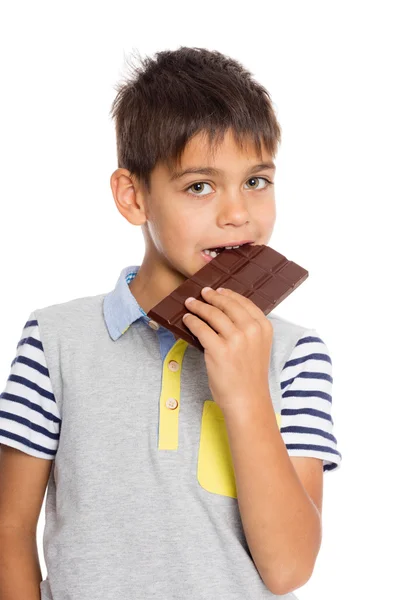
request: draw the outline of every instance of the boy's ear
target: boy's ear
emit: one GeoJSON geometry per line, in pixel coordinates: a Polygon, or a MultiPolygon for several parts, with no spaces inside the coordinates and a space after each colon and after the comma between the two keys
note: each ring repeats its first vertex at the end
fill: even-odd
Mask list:
{"type": "Polygon", "coordinates": [[[120,213],[131,223],[135,225],[143,225],[147,220],[145,198],[141,188],[135,176],[131,176],[127,169],[119,168],[112,173],[110,180],[110,184],[115,203],[120,213]]]}

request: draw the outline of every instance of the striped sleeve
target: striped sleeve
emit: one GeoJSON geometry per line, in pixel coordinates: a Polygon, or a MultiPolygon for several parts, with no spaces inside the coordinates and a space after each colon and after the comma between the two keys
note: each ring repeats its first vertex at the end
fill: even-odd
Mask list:
{"type": "Polygon", "coordinates": [[[337,448],[337,440],[333,434],[332,403],[332,363],[327,346],[314,330],[312,330],[299,339],[289,359],[283,367],[281,375],[282,405],[280,430],[289,455],[315,457],[323,460],[323,471],[339,469],[342,457],[337,448]]]}
{"type": "Polygon", "coordinates": [[[58,444],[61,421],[59,412],[53,392],[39,331],[38,324],[34,312],[32,312],[22,331],[22,335],[17,347],[17,354],[11,365],[10,373],[4,390],[0,396],[0,444],[8,445],[33,456],[50,460],[54,459],[58,444]]]}

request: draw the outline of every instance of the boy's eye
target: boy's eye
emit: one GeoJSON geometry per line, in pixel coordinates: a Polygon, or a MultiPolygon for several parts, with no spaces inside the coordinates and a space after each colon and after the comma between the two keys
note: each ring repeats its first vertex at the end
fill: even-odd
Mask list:
{"type": "MultiPolygon", "coordinates": [[[[186,187],[185,192],[189,195],[206,195],[208,194],[190,193],[189,190],[198,186],[202,186],[206,185],[210,186],[211,185],[206,182],[197,182],[193,184],[191,184],[187,189],[186,187]]],[[[246,181],[264,180],[266,183],[266,185],[259,189],[266,189],[269,185],[273,185],[273,182],[272,182],[266,178],[262,177],[253,177],[246,181]]],[[[256,189],[260,186],[251,186],[251,188],[256,189]]],[[[202,191],[201,189],[197,189],[197,191],[202,191]]]]}

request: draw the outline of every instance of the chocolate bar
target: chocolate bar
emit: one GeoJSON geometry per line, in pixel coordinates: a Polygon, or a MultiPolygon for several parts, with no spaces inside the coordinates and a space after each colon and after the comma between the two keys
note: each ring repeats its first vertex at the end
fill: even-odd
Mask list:
{"type": "Polygon", "coordinates": [[[183,302],[190,296],[202,301],[206,302],[201,293],[202,288],[208,286],[215,290],[219,287],[228,288],[248,298],[267,315],[299,286],[308,276],[308,271],[292,261],[288,261],[284,256],[269,246],[246,244],[235,249],[225,249],[151,309],[147,314],[152,319],[192,345],[204,352],[203,346],[183,322],[182,318],[185,313],[195,314],[188,310],[183,302]]]}

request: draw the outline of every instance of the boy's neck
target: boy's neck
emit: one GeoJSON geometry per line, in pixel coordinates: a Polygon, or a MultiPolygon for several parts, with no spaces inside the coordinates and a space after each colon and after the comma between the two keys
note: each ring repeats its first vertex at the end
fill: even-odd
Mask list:
{"type": "MultiPolygon", "coordinates": [[[[136,275],[128,285],[131,292],[140,306],[146,313],[174,290],[186,280],[183,275],[166,270],[165,266],[161,265],[151,266],[144,261],[140,267],[136,275]]],[[[174,335],[175,339],[180,339],[174,335]]]]}

